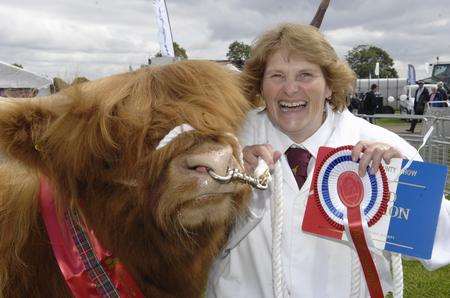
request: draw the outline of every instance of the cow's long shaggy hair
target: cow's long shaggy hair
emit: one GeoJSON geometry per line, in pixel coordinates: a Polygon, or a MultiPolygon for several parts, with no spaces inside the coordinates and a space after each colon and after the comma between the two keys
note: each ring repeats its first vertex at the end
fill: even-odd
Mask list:
{"type": "Polygon", "coordinates": [[[203,141],[212,141],[232,145],[236,155],[237,143],[227,134],[236,134],[249,107],[238,86],[235,75],[210,62],[186,61],[166,66],[148,68],[70,87],[51,97],[31,100],[0,102],[0,148],[10,160],[0,166],[0,296],[22,297],[31,293],[36,297],[47,297],[56,293],[65,296],[68,292],[61,276],[55,272],[56,265],[38,210],[39,177],[46,176],[54,188],[58,208],[77,208],[104,245],[123,261],[147,295],[161,296],[161,289],[170,293],[180,293],[183,297],[194,296],[201,292],[210,262],[223,244],[233,218],[242,210],[249,191],[246,187],[234,199],[236,211],[225,223],[216,226],[202,225],[194,231],[178,233],[180,229],[177,222],[156,214],[158,199],[167,186],[167,168],[171,160],[203,141]],[[155,150],[155,146],[173,127],[187,122],[197,130],[181,136],[161,150],[155,150]],[[50,284],[48,293],[36,290],[45,283],[50,284]],[[184,275],[184,280],[171,281],[170,277],[184,275]],[[182,243],[186,250],[180,251],[178,242],[182,243]],[[158,277],[151,274],[159,271],[158,277]],[[13,288],[18,284],[22,289],[13,288]]]}

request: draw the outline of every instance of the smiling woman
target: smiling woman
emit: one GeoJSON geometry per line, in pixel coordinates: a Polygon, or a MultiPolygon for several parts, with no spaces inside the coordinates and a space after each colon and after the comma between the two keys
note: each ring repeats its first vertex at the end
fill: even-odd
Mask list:
{"type": "Polygon", "coordinates": [[[300,57],[291,55],[286,51],[278,50],[268,59],[262,85],[262,95],[265,100],[268,115],[270,120],[278,125],[279,129],[286,134],[293,140],[299,143],[312,135],[321,125],[325,116],[325,114],[320,111],[324,111],[325,99],[331,97],[331,91],[327,85],[325,79],[319,66],[309,62],[300,57]]]}
{"type": "MultiPolygon", "coordinates": [[[[287,23],[267,31],[256,40],[241,77],[246,95],[254,104],[265,106],[249,113],[240,137],[246,169],[253,169],[260,157],[273,167],[276,162],[275,173],[282,172],[283,177],[277,176],[278,186],[284,189],[283,203],[273,199],[266,193],[255,192],[251,205],[254,218],[238,226],[222,256],[210,274],[208,297],[336,297],[340,298],[357,297],[381,297],[393,289],[394,281],[396,297],[402,294],[402,274],[400,256],[391,256],[384,251],[374,250],[372,256],[367,248],[365,256],[372,262],[361,261],[365,266],[364,275],[359,272],[359,263],[351,247],[306,233],[301,229],[307,203],[312,192],[311,185],[314,167],[320,163],[318,152],[322,146],[335,148],[348,145],[352,148],[348,163],[354,165],[350,177],[357,182],[370,171],[376,172],[382,160],[388,163],[394,157],[412,158],[417,151],[403,139],[391,132],[354,116],[346,109],[346,98],[356,78],[348,65],[339,59],[332,46],[318,30],[310,26],[287,23]],[[390,260],[394,265],[391,275],[390,260]]],[[[442,204],[438,229],[443,232],[435,238],[433,258],[421,261],[430,269],[450,263],[450,205],[447,201],[442,204]]],[[[273,198],[279,195],[273,188],[273,198]]]]}

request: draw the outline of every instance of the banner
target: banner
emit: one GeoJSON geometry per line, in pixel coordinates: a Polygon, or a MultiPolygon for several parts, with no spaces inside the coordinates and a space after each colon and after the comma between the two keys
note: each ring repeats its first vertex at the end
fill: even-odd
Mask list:
{"type": "Polygon", "coordinates": [[[379,76],[379,62],[376,62],[374,73],[378,78],[379,76]]]}
{"type": "Polygon", "coordinates": [[[416,75],[414,66],[410,64],[408,64],[408,69],[407,80],[407,84],[410,85],[415,84],[416,82],[416,75]]]}
{"type": "Polygon", "coordinates": [[[173,44],[172,34],[170,26],[169,18],[166,6],[165,0],[153,0],[153,4],[155,9],[158,28],[158,37],[162,56],[166,56],[175,57],[174,53],[173,44]]]}

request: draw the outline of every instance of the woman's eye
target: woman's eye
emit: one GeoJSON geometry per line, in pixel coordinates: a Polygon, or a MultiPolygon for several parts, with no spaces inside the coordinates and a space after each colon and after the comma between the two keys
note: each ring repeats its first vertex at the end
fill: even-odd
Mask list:
{"type": "Polygon", "coordinates": [[[303,73],[298,74],[297,78],[300,82],[301,81],[309,80],[314,77],[312,73],[306,72],[301,72],[303,73]]]}

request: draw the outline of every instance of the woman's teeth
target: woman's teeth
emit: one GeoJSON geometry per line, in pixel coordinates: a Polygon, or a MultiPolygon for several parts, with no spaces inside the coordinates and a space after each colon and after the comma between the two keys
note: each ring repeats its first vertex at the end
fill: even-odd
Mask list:
{"type": "Polygon", "coordinates": [[[306,107],[307,103],[308,102],[303,101],[293,102],[280,101],[279,104],[280,108],[284,109],[282,110],[287,110],[299,108],[303,108],[306,107]]]}

